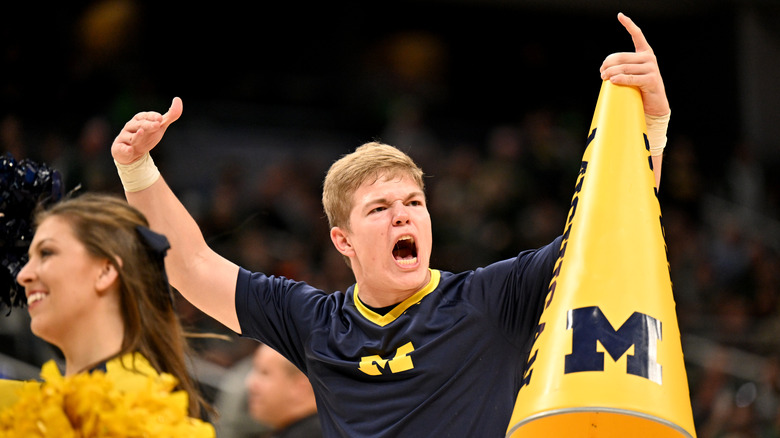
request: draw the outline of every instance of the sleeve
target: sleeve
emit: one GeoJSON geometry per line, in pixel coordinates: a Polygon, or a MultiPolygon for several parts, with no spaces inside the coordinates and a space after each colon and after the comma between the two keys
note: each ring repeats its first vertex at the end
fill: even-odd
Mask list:
{"type": "Polygon", "coordinates": [[[317,327],[326,322],[326,315],[330,313],[327,294],[303,282],[294,281],[283,277],[269,276],[259,273],[253,273],[241,268],[239,271],[235,297],[235,304],[241,330],[241,336],[255,339],[277,350],[300,368],[306,371],[304,345],[308,336],[317,327]]]}
{"type": "Polygon", "coordinates": [[[480,304],[486,313],[495,317],[504,332],[519,346],[523,345],[533,333],[541,315],[555,265],[560,251],[563,236],[559,236],[550,243],[537,249],[523,251],[514,258],[495,263],[477,271],[474,278],[483,294],[479,297],[484,301],[480,304]]]}

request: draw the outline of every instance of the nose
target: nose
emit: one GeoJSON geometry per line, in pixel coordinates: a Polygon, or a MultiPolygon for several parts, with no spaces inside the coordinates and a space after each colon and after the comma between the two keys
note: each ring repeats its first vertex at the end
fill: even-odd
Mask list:
{"type": "Polygon", "coordinates": [[[33,279],[33,271],[31,267],[30,262],[27,262],[22,268],[16,276],[16,280],[20,285],[25,286],[26,283],[30,283],[33,279]]]}
{"type": "Polygon", "coordinates": [[[393,206],[393,224],[397,226],[408,224],[410,220],[410,217],[406,207],[402,204],[400,202],[396,202],[393,206]]]}

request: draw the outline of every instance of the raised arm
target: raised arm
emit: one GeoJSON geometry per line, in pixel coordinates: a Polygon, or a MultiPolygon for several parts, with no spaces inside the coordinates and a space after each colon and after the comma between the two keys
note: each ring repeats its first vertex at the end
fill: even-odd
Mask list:
{"type": "Polygon", "coordinates": [[[656,187],[660,185],[662,158],[662,153],[666,143],[666,133],[670,112],[669,104],[655,54],[638,26],[628,17],[619,12],[618,19],[632,37],[635,52],[622,52],[610,54],[604,61],[600,69],[602,79],[617,84],[637,87],[642,95],[644,110],[648,127],[648,134],[653,162],[656,187]]]}
{"type": "Polygon", "coordinates": [[[151,161],[149,151],[159,143],[168,127],[182,115],[183,103],[177,96],[166,114],[154,112],[141,112],[128,121],[113,143],[111,151],[123,184],[128,202],[144,213],[149,221],[152,229],[166,235],[171,245],[165,263],[170,282],[185,298],[202,311],[234,331],[240,333],[234,300],[238,266],[214,252],[207,244],[196,222],[174,194],[151,161]]]}

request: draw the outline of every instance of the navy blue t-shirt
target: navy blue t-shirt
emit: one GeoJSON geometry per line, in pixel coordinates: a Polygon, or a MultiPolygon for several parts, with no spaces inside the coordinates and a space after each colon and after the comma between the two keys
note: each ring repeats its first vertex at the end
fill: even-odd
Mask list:
{"type": "Polygon", "coordinates": [[[374,313],[356,298],[357,286],[352,286],[345,292],[326,293],[302,282],[239,270],[236,294],[236,309],[243,336],[257,339],[277,350],[308,375],[315,392],[324,434],[328,437],[504,437],[521,383],[524,366],[561,244],[560,236],[544,248],[522,252],[516,257],[474,270],[456,274],[432,269],[430,283],[385,315],[374,313]]]}

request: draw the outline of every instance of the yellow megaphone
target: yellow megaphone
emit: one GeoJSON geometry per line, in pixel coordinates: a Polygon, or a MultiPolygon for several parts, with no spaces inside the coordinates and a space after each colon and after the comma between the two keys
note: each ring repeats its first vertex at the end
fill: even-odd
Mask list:
{"type": "Polygon", "coordinates": [[[684,363],[660,211],[646,138],[646,129],[641,96],[636,88],[616,85],[604,80],[601,88],[575,189],[560,251],[524,376],[507,432],[507,437],[600,437],[695,438],[689,389],[684,363]]]}

